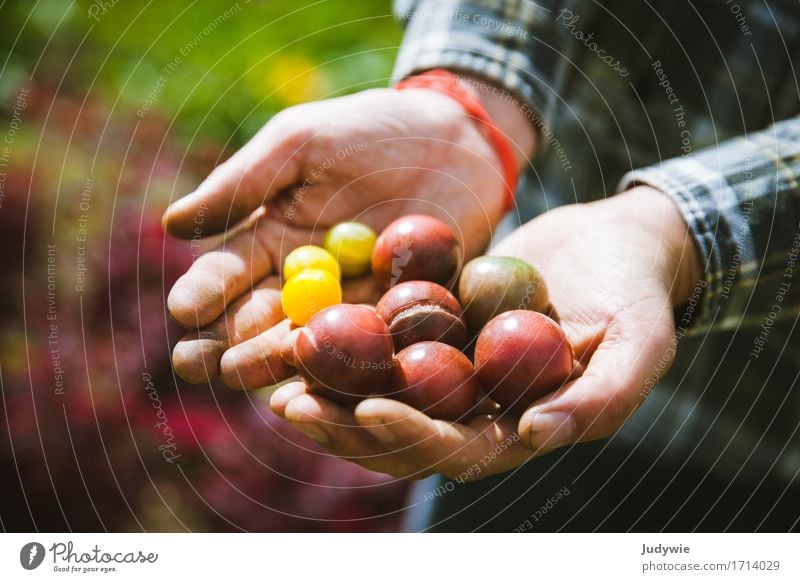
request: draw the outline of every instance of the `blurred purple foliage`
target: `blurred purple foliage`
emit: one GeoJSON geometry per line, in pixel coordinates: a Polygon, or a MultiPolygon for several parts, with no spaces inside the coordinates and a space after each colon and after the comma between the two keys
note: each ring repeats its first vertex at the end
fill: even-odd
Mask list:
{"type": "Polygon", "coordinates": [[[43,86],[29,84],[23,131],[17,134],[0,209],[0,376],[2,382],[0,458],[4,481],[0,512],[2,530],[147,531],[384,531],[397,529],[406,485],[329,456],[310,440],[278,420],[268,410],[265,394],[236,392],[219,385],[189,386],[177,379],[170,368],[170,350],[182,333],[169,319],[164,308],[167,290],[191,262],[189,245],[166,238],[158,220],[169,199],[183,194],[229,152],[212,143],[195,144],[185,152],[171,137],[167,125],[154,114],[143,121],[114,113],[101,100],[71,100],[43,86]]]}

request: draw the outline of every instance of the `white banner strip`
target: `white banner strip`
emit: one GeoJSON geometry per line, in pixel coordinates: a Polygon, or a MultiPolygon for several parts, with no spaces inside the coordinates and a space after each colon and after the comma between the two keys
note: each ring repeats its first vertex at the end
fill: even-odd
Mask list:
{"type": "Polygon", "coordinates": [[[253,580],[347,582],[366,580],[372,582],[452,580],[462,581],[513,580],[719,580],[800,581],[800,537],[790,534],[176,534],[6,534],[0,536],[0,580],[86,579],[124,581],[191,579],[186,576],[202,576],[201,580],[253,580]]]}

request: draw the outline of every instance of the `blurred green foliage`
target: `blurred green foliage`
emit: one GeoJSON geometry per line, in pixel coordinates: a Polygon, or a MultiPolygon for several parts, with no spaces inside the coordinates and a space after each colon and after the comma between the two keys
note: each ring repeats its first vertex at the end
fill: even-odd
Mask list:
{"type": "Polygon", "coordinates": [[[256,131],[273,113],[291,104],[386,84],[402,31],[391,15],[390,0],[196,0],[189,2],[173,0],[134,1],[130,0],[40,0],[8,2],[0,6],[0,16],[7,34],[0,36],[1,61],[6,63],[0,87],[0,98],[11,94],[29,75],[63,95],[101,100],[114,108],[114,115],[158,115],[175,125],[170,129],[178,140],[190,139],[196,133],[236,147],[256,131]]]}

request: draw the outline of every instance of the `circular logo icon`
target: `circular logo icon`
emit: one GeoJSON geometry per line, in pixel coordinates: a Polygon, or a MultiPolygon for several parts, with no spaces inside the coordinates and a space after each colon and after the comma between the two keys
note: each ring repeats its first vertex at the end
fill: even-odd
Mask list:
{"type": "Polygon", "coordinates": [[[32,570],[41,565],[45,557],[45,549],[43,545],[37,542],[29,542],[23,546],[20,552],[20,562],[23,568],[27,570],[32,570]]]}

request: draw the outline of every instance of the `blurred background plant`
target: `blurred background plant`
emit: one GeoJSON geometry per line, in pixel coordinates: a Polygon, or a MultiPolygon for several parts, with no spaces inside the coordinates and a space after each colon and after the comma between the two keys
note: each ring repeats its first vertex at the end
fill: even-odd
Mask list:
{"type": "Polygon", "coordinates": [[[128,0],[82,1],[39,0],[0,3],[4,34],[0,36],[0,260],[0,388],[2,408],[0,526],[4,530],[150,530],[370,531],[397,529],[406,486],[330,457],[312,442],[276,420],[266,408],[266,393],[236,393],[220,385],[188,386],[175,377],[169,363],[170,349],[181,333],[168,319],[164,306],[167,291],[198,250],[164,237],[159,216],[170,201],[189,192],[216,164],[238,148],[277,111],[291,104],[385,85],[401,34],[386,0],[132,2],[128,0]]]}

